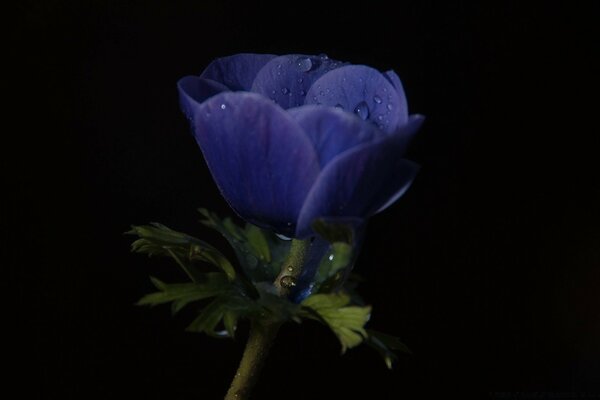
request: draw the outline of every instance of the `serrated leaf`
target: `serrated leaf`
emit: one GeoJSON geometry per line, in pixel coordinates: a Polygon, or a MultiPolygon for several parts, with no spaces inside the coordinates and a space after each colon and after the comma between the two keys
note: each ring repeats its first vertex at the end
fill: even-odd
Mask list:
{"type": "Polygon", "coordinates": [[[236,329],[237,327],[237,323],[239,316],[235,311],[230,310],[226,310],[224,313],[223,318],[223,322],[225,329],[228,333],[229,337],[234,338],[236,329]]]}
{"type": "Polygon", "coordinates": [[[397,355],[391,350],[395,350],[406,353],[412,354],[409,348],[396,337],[372,330],[367,330],[368,336],[366,343],[380,354],[384,360],[388,369],[392,369],[394,363],[397,359],[397,355]]]}
{"type": "Polygon", "coordinates": [[[192,264],[192,261],[199,261],[206,262],[219,268],[226,273],[230,280],[235,279],[235,271],[232,265],[222,253],[212,246],[205,242],[184,233],[175,231],[161,224],[153,223],[150,225],[136,226],[132,226],[132,230],[126,233],[139,236],[140,238],[132,243],[132,251],[141,253],[145,253],[150,256],[154,255],[169,256],[175,260],[189,277],[193,281],[197,281],[199,272],[192,264]]]}
{"type": "Polygon", "coordinates": [[[314,286],[314,291],[320,293],[327,293],[333,290],[343,277],[342,270],[348,266],[352,260],[352,247],[346,243],[340,242],[331,243],[330,249],[325,255],[321,261],[315,277],[314,286]]]}
{"type": "Polygon", "coordinates": [[[206,226],[216,230],[224,236],[234,250],[238,259],[239,263],[247,276],[254,282],[269,281],[274,280],[280,271],[280,263],[287,254],[287,250],[289,247],[289,241],[284,241],[278,238],[271,232],[250,224],[243,229],[235,224],[231,219],[227,218],[221,220],[216,214],[204,209],[198,209],[203,217],[200,222],[206,226]]]}
{"type": "Polygon", "coordinates": [[[352,225],[339,222],[331,222],[321,218],[315,220],[311,225],[314,231],[330,243],[340,242],[352,245],[353,243],[353,230],[352,225]]]}
{"type": "MultiPolygon", "coordinates": [[[[367,333],[364,327],[370,317],[371,307],[361,307],[348,305],[350,301],[349,296],[343,293],[331,293],[329,294],[318,294],[310,296],[301,303],[303,306],[308,308],[318,315],[320,320],[325,322],[336,335],[340,341],[343,353],[348,349],[356,346],[361,343],[367,337],[367,333]]],[[[307,313],[303,315],[309,318],[314,318],[313,313],[307,313]]]]}
{"type": "Polygon", "coordinates": [[[173,284],[167,284],[155,278],[151,278],[152,282],[159,292],[151,293],[142,297],[136,304],[139,305],[155,305],[173,302],[173,311],[176,312],[191,302],[197,301],[211,297],[217,296],[229,290],[231,286],[224,274],[220,273],[213,273],[211,274],[205,274],[202,282],[173,284]]]}
{"type": "Polygon", "coordinates": [[[186,328],[186,331],[195,332],[203,332],[211,336],[220,337],[219,333],[214,330],[223,317],[226,300],[220,297],[214,300],[202,309],[199,316],[186,328]]]}
{"type": "Polygon", "coordinates": [[[245,227],[244,233],[250,247],[258,258],[265,263],[269,263],[271,259],[270,249],[262,229],[252,224],[247,223],[245,227]]]}

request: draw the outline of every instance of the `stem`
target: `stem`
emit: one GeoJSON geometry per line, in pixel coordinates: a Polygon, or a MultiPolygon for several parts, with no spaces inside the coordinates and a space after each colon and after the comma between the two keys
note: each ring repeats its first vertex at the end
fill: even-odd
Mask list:
{"type": "MultiPolygon", "coordinates": [[[[266,359],[269,350],[275,338],[280,325],[280,322],[253,320],[251,326],[248,340],[240,364],[224,400],[244,400],[248,399],[252,388],[256,382],[266,359]]],[[[293,239],[288,256],[282,265],[281,272],[274,283],[280,297],[286,297],[295,285],[309,254],[310,240],[303,240],[293,239]]]]}
{"type": "Polygon", "coordinates": [[[280,325],[277,323],[252,320],[249,336],[240,364],[224,400],[244,400],[248,399],[251,391],[256,382],[267,357],[269,350],[273,343],[280,325]]]}
{"type": "Polygon", "coordinates": [[[294,286],[296,286],[296,282],[308,257],[310,245],[311,244],[310,239],[303,240],[293,239],[291,245],[289,254],[285,261],[282,265],[280,273],[273,284],[277,290],[280,297],[286,297],[294,286]]]}

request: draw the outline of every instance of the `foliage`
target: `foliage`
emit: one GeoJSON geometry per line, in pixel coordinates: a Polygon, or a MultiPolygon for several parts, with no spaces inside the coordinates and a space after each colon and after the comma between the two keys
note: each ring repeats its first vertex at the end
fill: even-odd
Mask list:
{"type": "Polygon", "coordinates": [[[299,304],[277,296],[272,283],[279,273],[290,246],[290,241],[278,238],[275,234],[250,224],[241,227],[228,218],[222,220],[215,214],[200,208],[202,224],[220,232],[234,249],[238,263],[232,263],[219,251],[208,243],[184,233],[178,232],[158,223],[134,227],[127,233],[138,237],[131,245],[132,251],[150,256],[162,256],[172,258],[190,278],[188,283],[165,283],[156,278],[150,277],[157,291],[143,296],[136,304],[153,306],[170,303],[173,315],[189,305],[199,306],[199,313],[186,329],[191,332],[201,332],[214,337],[234,337],[239,319],[262,319],[277,322],[315,320],[329,327],[338,338],[343,352],[364,342],[375,349],[383,358],[389,369],[396,357],[392,350],[411,352],[397,338],[364,328],[371,315],[371,310],[354,291],[352,275],[348,276],[354,256],[352,229],[347,226],[330,224],[324,221],[317,221],[313,226],[318,233],[330,242],[330,248],[321,261],[314,281],[313,294],[299,304]],[[346,281],[346,287],[340,287],[346,281]]]}

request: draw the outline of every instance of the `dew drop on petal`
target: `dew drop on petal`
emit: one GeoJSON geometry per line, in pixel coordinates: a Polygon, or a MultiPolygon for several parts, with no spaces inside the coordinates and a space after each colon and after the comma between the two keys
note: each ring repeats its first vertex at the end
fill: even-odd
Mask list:
{"type": "Polygon", "coordinates": [[[332,253],[331,255],[329,255],[328,259],[330,260],[328,261],[333,261],[334,257],[334,256],[332,253]]]}
{"type": "Polygon", "coordinates": [[[307,93],[303,90],[302,90],[299,92],[300,96],[305,96],[306,94],[307,93]]]}
{"type": "Polygon", "coordinates": [[[380,104],[382,103],[382,99],[378,96],[376,94],[373,98],[373,100],[375,103],[380,104]]]}
{"type": "Polygon", "coordinates": [[[284,95],[289,93],[289,89],[285,87],[281,89],[281,91],[284,95]]]}
{"type": "Polygon", "coordinates": [[[334,106],[337,108],[343,109],[344,107],[340,104],[339,103],[334,106]]]}
{"type": "Polygon", "coordinates": [[[303,81],[303,78],[298,78],[297,81],[300,85],[303,81]]]}
{"type": "Polygon", "coordinates": [[[369,110],[368,106],[366,102],[362,101],[355,107],[354,112],[356,114],[363,120],[366,120],[369,116],[369,110]]]}
{"type": "Polygon", "coordinates": [[[393,108],[392,104],[390,103],[388,103],[386,107],[387,109],[391,111],[393,108]]]}
{"type": "Polygon", "coordinates": [[[223,110],[225,110],[227,106],[226,107],[226,103],[225,105],[224,103],[220,105],[220,108],[223,110]]]}
{"type": "Polygon", "coordinates": [[[311,70],[313,66],[311,59],[308,57],[301,57],[296,60],[296,66],[300,72],[307,72],[311,70]]]}
{"type": "Polygon", "coordinates": [[[325,60],[329,59],[328,55],[324,53],[320,53],[322,54],[319,54],[319,56],[321,60],[325,60]]]}

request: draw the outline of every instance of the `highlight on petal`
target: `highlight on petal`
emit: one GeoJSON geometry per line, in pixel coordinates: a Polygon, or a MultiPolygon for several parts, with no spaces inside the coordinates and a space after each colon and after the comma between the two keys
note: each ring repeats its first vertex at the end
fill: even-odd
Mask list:
{"type": "Polygon", "coordinates": [[[375,69],[362,65],[347,65],[331,71],[324,75],[313,84],[306,97],[306,104],[313,104],[338,107],[358,115],[361,119],[371,121],[382,130],[387,133],[393,133],[397,127],[405,124],[407,120],[406,101],[400,99],[397,90],[390,81],[381,73],[375,69]]]}
{"type": "Polygon", "coordinates": [[[312,145],[297,122],[272,101],[256,94],[244,92],[226,92],[213,97],[196,108],[194,116],[194,133],[209,168],[221,192],[230,205],[242,218],[259,226],[270,228],[286,236],[292,236],[295,228],[295,223],[305,199],[319,172],[318,159],[312,145]]]}
{"type": "Polygon", "coordinates": [[[258,54],[243,53],[216,59],[210,63],[199,77],[213,80],[223,84],[233,91],[249,91],[256,76],[260,69],[267,63],[277,56],[268,54],[258,54]]]}
{"type": "Polygon", "coordinates": [[[390,70],[384,73],[387,79],[392,83],[397,92],[400,103],[399,110],[403,111],[403,115],[398,124],[402,125],[408,121],[408,105],[405,93],[403,86],[399,77],[394,70],[390,70]]]}
{"type": "Polygon", "coordinates": [[[311,141],[318,155],[321,169],[332,159],[342,152],[347,150],[352,147],[381,138],[384,134],[379,130],[373,124],[367,123],[354,115],[332,107],[321,107],[314,105],[309,105],[287,110],[292,117],[298,122],[311,141]]]}
{"type": "Polygon", "coordinates": [[[252,85],[251,91],[262,94],[262,95],[271,99],[285,109],[302,105],[305,103],[305,98],[312,84],[323,75],[328,72],[345,64],[335,60],[329,59],[326,55],[316,56],[296,54],[277,57],[269,61],[258,73],[252,85]]]}
{"type": "Polygon", "coordinates": [[[296,237],[305,237],[311,234],[310,223],[321,216],[334,217],[338,216],[367,218],[396,201],[409,187],[419,169],[418,165],[411,161],[402,158],[407,144],[406,138],[411,136],[421,125],[423,120],[422,116],[413,116],[401,130],[378,141],[361,145],[349,150],[332,160],[322,171],[306,199],[299,216],[296,232],[296,237]]]}
{"type": "Polygon", "coordinates": [[[205,79],[194,76],[186,76],[178,81],[178,89],[181,107],[187,118],[191,120],[193,117],[194,109],[201,103],[207,99],[223,91],[230,91],[227,87],[220,83],[209,79],[205,79]]]}

